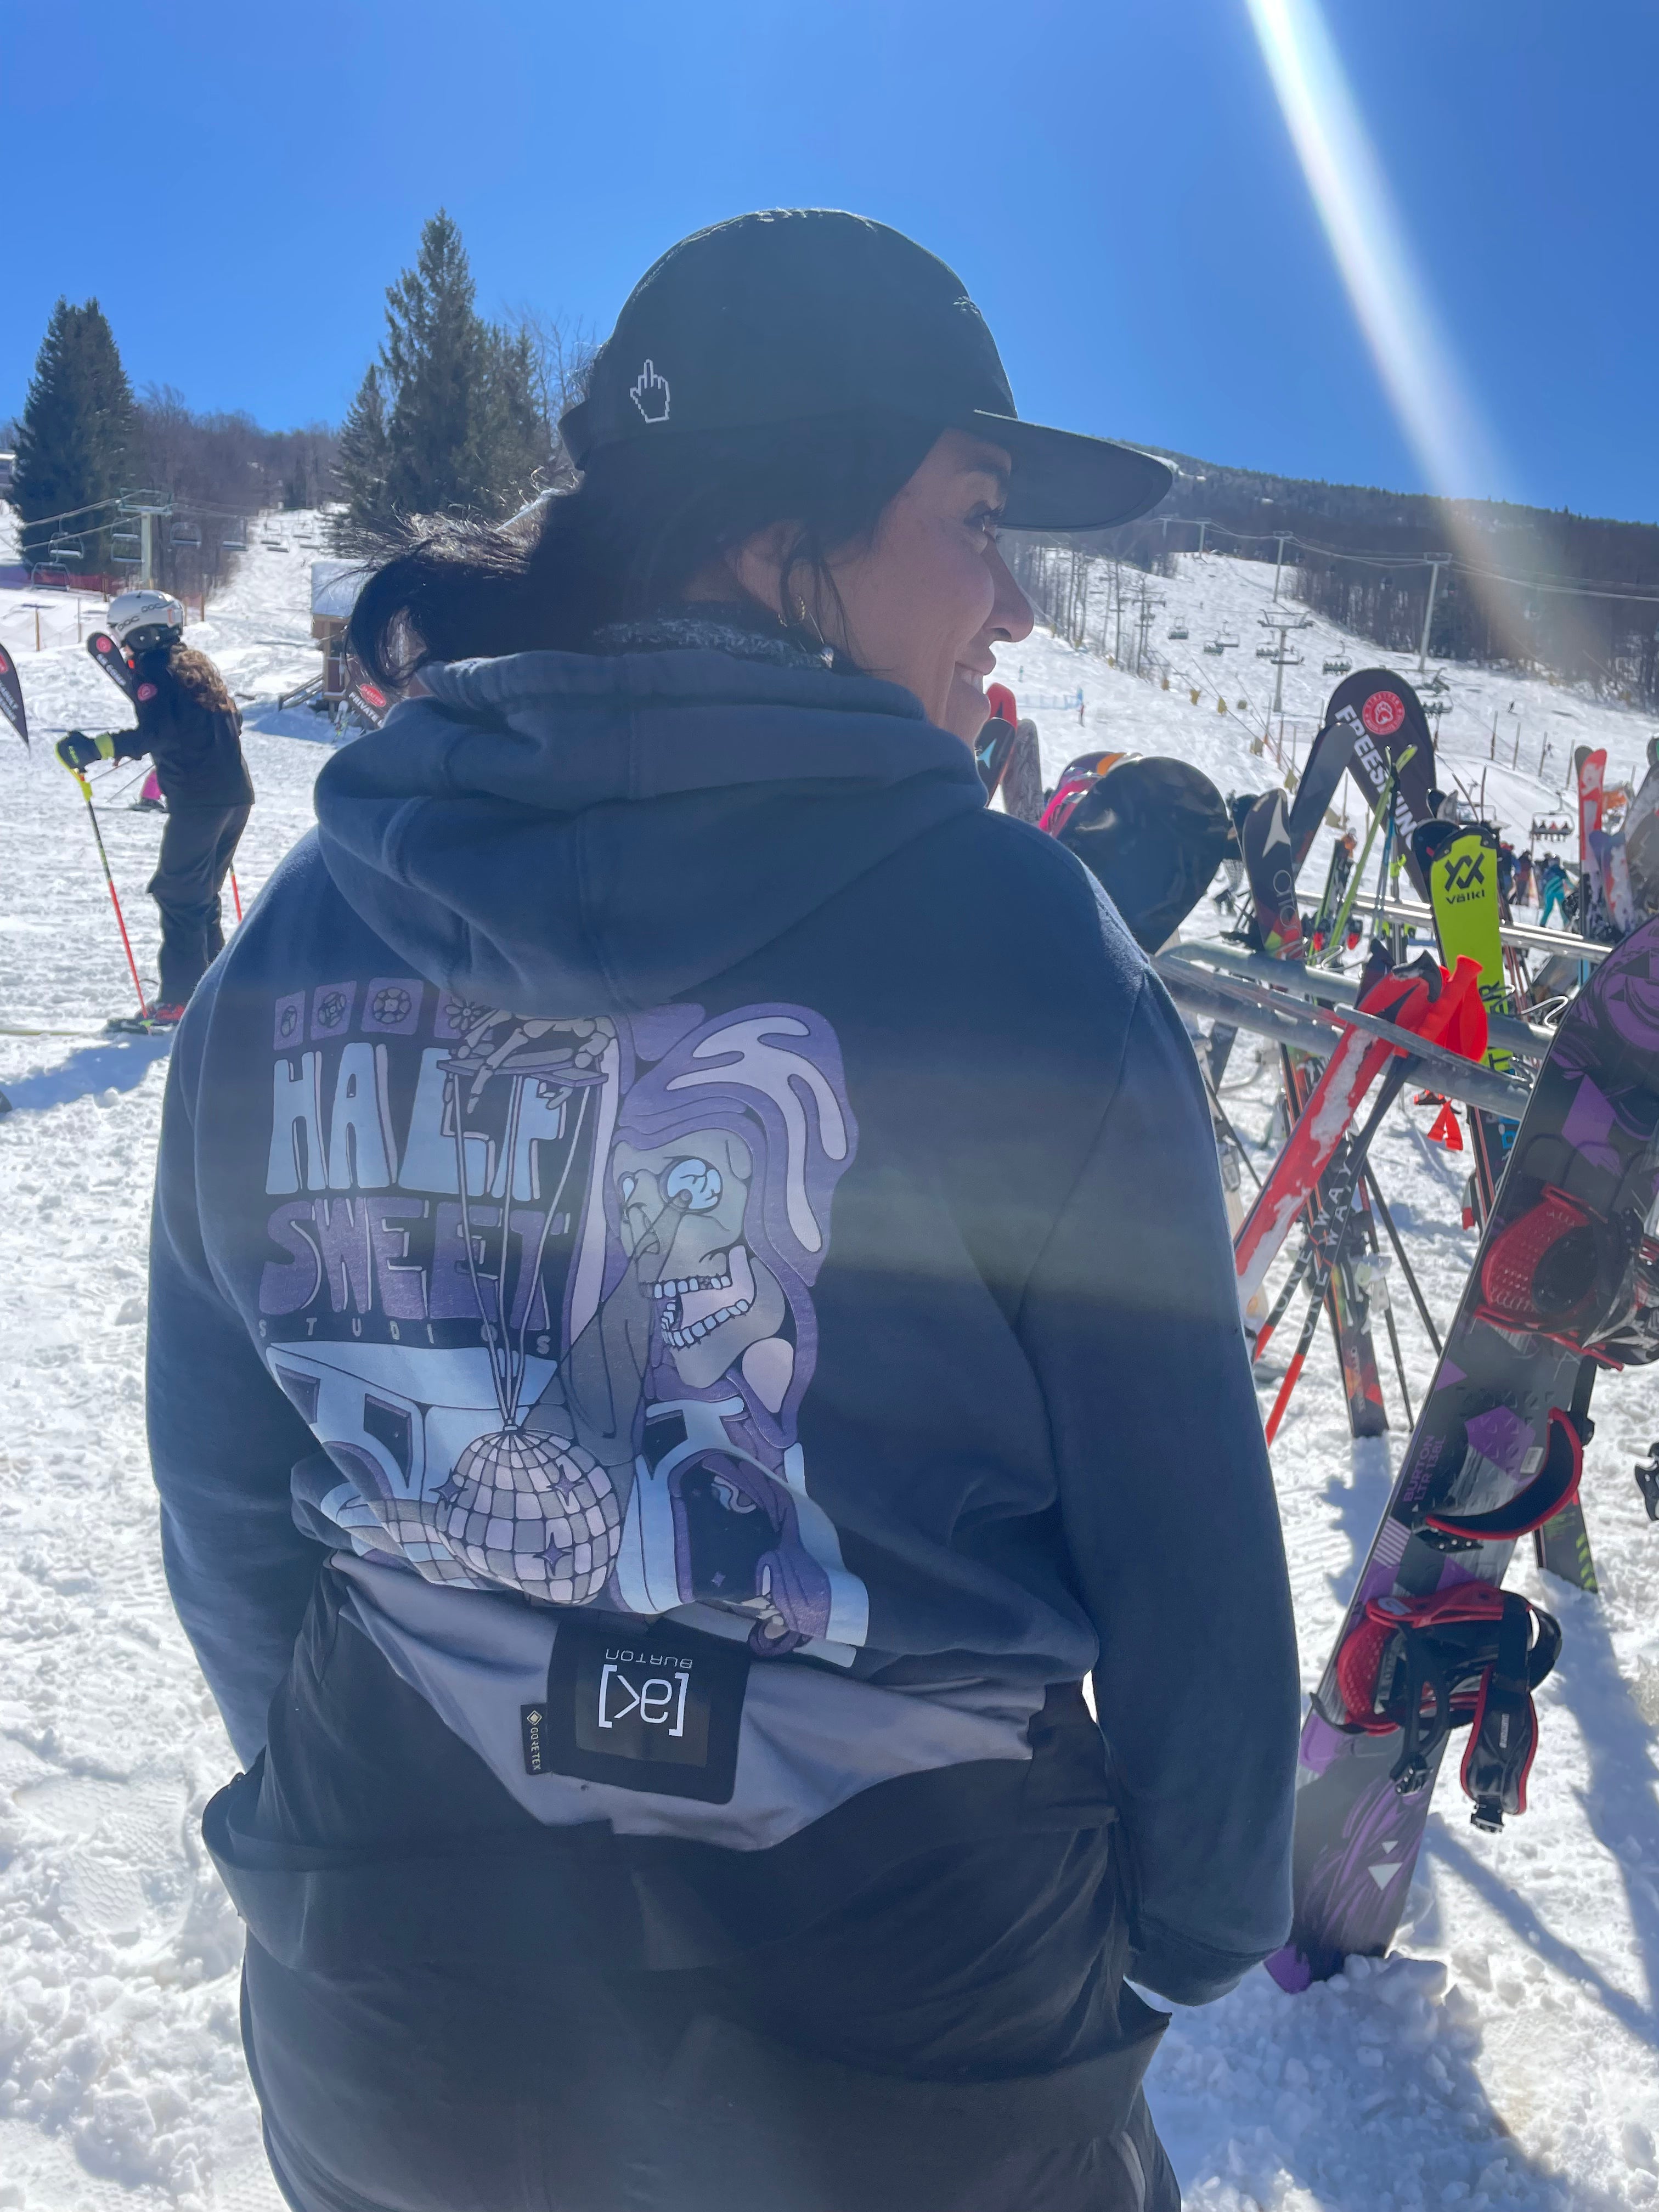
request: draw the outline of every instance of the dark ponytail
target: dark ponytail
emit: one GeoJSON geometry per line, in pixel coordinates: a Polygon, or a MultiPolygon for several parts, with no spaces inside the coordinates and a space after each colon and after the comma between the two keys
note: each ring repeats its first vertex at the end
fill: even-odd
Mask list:
{"type": "Polygon", "coordinates": [[[575,489],[551,495],[526,515],[503,525],[444,520],[417,526],[405,545],[366,580],[351,617],[348,644],[362,667],[380,684],[397,689],[422,661],[490,657],[534,649],[583,650],[603,625],[651,615],[673,605],[710,563],[780,520],[797,525],[783,581],[786,606],[807,575],[821,604],[835,600],[830,556],[870,541],[884,509],[914,474],[938,437],[937,428],[899,414],[866,411],[734,432],[666,436],[660,443],[617,445],[596,451],[575,489]]]}

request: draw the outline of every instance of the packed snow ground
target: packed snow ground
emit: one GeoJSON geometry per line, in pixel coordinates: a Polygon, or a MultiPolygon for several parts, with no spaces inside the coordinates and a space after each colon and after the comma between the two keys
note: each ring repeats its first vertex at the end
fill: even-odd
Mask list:
{"type": "MultiPolygon", "coordinates": [[[[28,593],[0,593],[0,640],[17,653],[36,743],[31,757],[0,732],[0,1024],[76,1033],[0,1036],[0,1081],[16,1109],[0,1121],[0,1384],[10,1409],[0,1469],[0,2199],[4,2212],[276,2212],[236,2032],[240,1932],[198,1838],[199,1809],[234,1762],[164,1593],[141,1420],[145,1229],[166,1050],[157,1040],[106,1038],[98,1025],[131,994],[82,799],[48,750],[63,728],[119,726],[124,703],[76,641],[71,602],[48,611],[37,655],[28,593]]],[[[1571,1593],[1518,1562],[1516,1584],[1564,1620],[1565,1657],[1540,1697],[1543,1733],[1528,1813],[1495,1839],[1473,1831],[1453,1780],[1443,1784],[1395,1956],[1293,1998],[1259,1972],[1218,2006],[1176,2013],[1148,2087],[1191,2205],[1209,2212],[1380,2212],[1446,2204],[1596,2212],[1659,2201],[1659,1531],[1645,1520],[1629,1470],[1659,1428],[1659,1370],[1601,1380],[1584,1494],[1602,1593],[1571,1593]]],[[[1164,586],[1164,625],[1188,612],[1193,670],[1212,685],[1198,707],[1038,634],[1001,658],[1023,703],[1083,696],[1083,711],[1036,706],[1048,774],[1092,744],[1181,755],[1231,789],[1264,788],[1279,770],[1249,746],[1261,726],[1262,665],[1231,654],[1224,718],[1200,644],[1225,624],[1247,641],[1271,592],[1272,569],[1209,556],[1164,586]]],[[[308,518],[283,517],[281,551],[254,539],[234,586],[191,633],[242,695],[258,803],[240,860],[245,896],[307,826],[327,725],[270,703],[317,668],[307,623],[308,518]]],[[[1330,1345],[1321,1337],[1274,1450],[1307,1681],[1315,1680],[1382,1503],[1406,1425],[1385,1347],[1380,1347],[1394,1431],[1385,1446],[1351,1446],[1330,1345]]],[[[1511,830],[1561,804],[1557,770],[1574,742],[1607,743],[1613,775],[1638,772],[1650,721],[1536,683],[1451,667],[1443,752],[1511,830]],[[1523,771],[1553,734],[1545,780],[1490,762],[1491,703],[1516,701],[1523,771]]],[[[1474,1247],[1458,1222],[1463,1161],[1427,1145],[1428,1110],[1401,1106],[1373,1155],[1434,1313],[1449,1318],[1474,1247]]],[[[153,975],[155,931],[144,891],[161,820],[128,811],[127,769],[107,771],[100,813],[141,964],[153,975]]],[[[1263,1169],[1273,1072],[1243,1038],[1229,1075],[1228,1109],[1263,1169]]],[[[1316,629],[1287,681],[1286,714],[1316,715],[1339,639],[1316,629]]],[[[1395,1297],[1415,1406],[1433,1358],[1408,1300],[1395,1297]]],[[[1206,902],[1189,927],[1217,926],[1206,902]]]]}

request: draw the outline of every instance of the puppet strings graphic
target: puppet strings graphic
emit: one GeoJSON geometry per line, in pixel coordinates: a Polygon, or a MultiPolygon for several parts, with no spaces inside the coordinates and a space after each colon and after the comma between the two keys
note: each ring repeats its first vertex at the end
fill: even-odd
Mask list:
{"type": "Polygon", "coordinates": [[[580,1604],[598,1596],[611,1571],[620,1543],[623,1511],[608,1474],[574,1438],[526,1430],[521,1411],[531,1322],[538,1296],[546,1246],[580,1146],[586,1110],[603,1075],[597,1064],[584,1068],[568,1040],[543,1044],[551,1024],[517,1024],[504,1044],[486,1054],[489,1032],[501,1018],[491,1012],[466,1029],[459,1052],[443,1062],[447,1115],[453,1132],[466,1263],[480,1310],[501,1427],[468,1443],[438,1495],[440,1529],[454,1553],[473,1570],[557,1603],[580,1604]],[[577,1104],[557,1185],[545,1207],[534,1252],[519,1286],[517,1328],[507,1300],[509,1224],[524,1093],[533,1082],[550,1105],[577,1104]],[[498,1263],[493,1277],[484,1267],[483,1234],[475,1232],[469,1200],[466,1117],[492,1080],[500,1078],[507,1085],[498,1263]],[[471,1079],[471,1097],[463,1097],[462,1079],[471,1079]]]}

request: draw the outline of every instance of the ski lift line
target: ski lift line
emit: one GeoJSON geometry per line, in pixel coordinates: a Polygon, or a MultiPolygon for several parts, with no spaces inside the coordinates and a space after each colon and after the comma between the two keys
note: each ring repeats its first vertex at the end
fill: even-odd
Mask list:
{"type": "Polygon", "coordinates": [[[26,532],[45,528],[53,524],[72,520],[80,516],[100,513],[119,505],[118,498],[112,497],[56,514],[20,519],[20,527],[26,532]]]}
{"type": "MultiPolygon", "coordinates": [[[[1387,568],[1413,568],[1437,564],[1455,572],[1528,591],[1593,597],[1659,606],[1659,592],[1634,592],[1600,581],[1516,577],[1449,556],[1360,552],[1327,546],[1291,533],[1283,533],[1285,544],[1328,558],[1387,568]]],[[[1224,535],[1241,545],[1277,543],[1281,532],[1240,533],[1209,522],[1206,535],[1224,535]]],[[[1170,517],[1173,521],[1195,519],[1170,517]]]]}

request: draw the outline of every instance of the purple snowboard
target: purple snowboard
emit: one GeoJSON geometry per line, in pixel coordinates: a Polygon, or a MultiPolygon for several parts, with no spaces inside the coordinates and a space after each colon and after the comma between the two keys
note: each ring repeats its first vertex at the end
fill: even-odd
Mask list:
{"type": "MultiPolygon", "coordinates": [[[[1644,1364],[1659,1357],[1658,1249],[1643,1236],[1659,1183],[1659,919],[1638,929],[1600,966],[1563,1018],[1526,1110],[1455,1322],[1334,1649],[1339,1652],[1371,1598],[1422,1595],[1470,1578],[1501,1583],[1515,1538],[1475,1540],[1435,1530],[1427,1516],[1465,1518],[1506,1508],[1535,1485],[1540,1504],[1560,1453],[1568,1407],[1583,1415],[1594,1367],[1644,1364]]],[[[1281,1986],[1297,1990],[1337,1971],[1348,1954],[1382,1954],[1399,1924],[1423,1835],[1435,1779],[1407,1796],[1389,1780],[1401,1735],[1351,1733],[1333,1656],[1304,1727],[1297,1796],[1292,1938],[1268,1965],[1281,1986]]]]}

